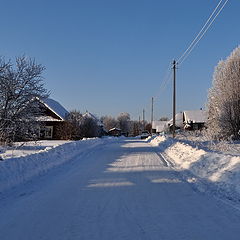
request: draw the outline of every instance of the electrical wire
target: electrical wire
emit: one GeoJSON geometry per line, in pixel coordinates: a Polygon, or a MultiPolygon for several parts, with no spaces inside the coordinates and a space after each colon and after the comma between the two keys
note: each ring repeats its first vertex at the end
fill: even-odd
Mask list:
{"type": "Polygon", "coordinates": [[[203,37],[211,26],[217,17],[221,12],[229,0],[226,0],[223,4],[219,10],[219,7],[223,1],[221,0],[216,7],[204,25],[195,38],[191,43],[189,46],[177,61],[179,66],[183,63],[193,50],[196,46],[198,43],[203,37]],[[216,12],[217,10],[217,14],[216,12]],[[215,17],[214,15],[215,13],[215,17]]]}
{"type": "MultiPolygon", "coordinates": [[[[161,82],[160,87],[157,93],[153,96],[154,100],[154,102],[156,102],[160,95],[165,89],[169,82],[171,75],[172,71],[171,73],[171,67],[172,63],[170,63],[166,69],[163,79],[161,82]]],[[[146,100],[146,104],[144,105],[143,109],[145,109],[145,113],[146,117],[148,115],[147,113],[149,108],[151,107],[150,102],[150,96],[148,100],[146,100]]],[[[140,115],[142,115],[141,113],[140,115]]]]}
{"type": "MultiPolygon", "coordinates": [[[[178,59],[176,62],[177,62],[178,66],[179,66],[183,63],[193,50],[206,33],[225,6],[228,2],[230,0],[225,0],[225,1],[222,5],[223,0],[220,0],[219,2],[207,20],[201,29],[193,40],[188,47],[184,52],[178,59]]],[[[160,95],[166,88],[171,79],[172,74],[171,69],[171,62],[168,68],[162,82],[161,83],[158,93],[156,94],[154,98],[157,99],[160,95]]]]}
{"type": "Polygon", "coordinates": [[[212,17],[222,2],[224,0],[220,0],[220,1],[210,16],[207,20],[206,22],[199,32],[189,46],[177,61],[178,62],[180,62],[183,57],[185,56],[188,51],[192,46],[196,40],[197,40],[199,36],[205,28],[210,20],[211,20],[212,17]]]}

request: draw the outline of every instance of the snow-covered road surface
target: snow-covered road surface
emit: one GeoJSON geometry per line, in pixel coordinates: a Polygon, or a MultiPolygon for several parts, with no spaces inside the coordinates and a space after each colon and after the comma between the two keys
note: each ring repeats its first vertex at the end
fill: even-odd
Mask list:
{"type": "Polygon", "coordinates": [[[235,240],[240,239],[240,212],[208,195],[203,194],[193,190],[192,185],[184,181],[180,173],[167,166],[165,161],[156,153],[156,149],[143,141],[125,139],[108,144],[97,146],[86,154],[50,171],[44,176],[35,178],[31,182],[21,186],[5,194],[0,195],[0,240],[7,240],[68,240],[78,239],[83,240],[138,240],[142,239],[153,240],[180,240],[184,239],[195,240],[220,239],[235,240]]]}

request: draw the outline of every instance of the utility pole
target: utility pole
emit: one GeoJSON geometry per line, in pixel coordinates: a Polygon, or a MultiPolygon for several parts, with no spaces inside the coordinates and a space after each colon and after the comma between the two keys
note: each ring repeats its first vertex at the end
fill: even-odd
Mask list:
{"type": "Polygon", "coordinates": [[[152,96],[152,101],[151,114],[151,134],[152,136],[152,132],[153,118],[153,103],[154,99],[152,96]]]}
{"type": "Polygon", "coordinates": [[[175,138],[175,135],[176,121],[175,117],[176,113],[176,62],[174,59],[173,64],[173,129],[172,127],[173,138],[175,138]]]}
{"type": "Polygon", "coordinates": [[[141,118],[139,114],[139,119],[138,130],[138,134],[140,134],[141,130],[141,118]]]}
{"type": "Polygon", "coordinates": [[[143,108],[143,130],[145,130],[145,110],[143,108]]]}

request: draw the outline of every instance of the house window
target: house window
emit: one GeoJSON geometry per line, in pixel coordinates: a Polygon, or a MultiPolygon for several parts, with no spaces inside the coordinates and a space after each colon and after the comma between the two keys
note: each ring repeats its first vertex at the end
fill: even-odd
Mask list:
{"type": "Polygon", "coordinates": [[[51,139],[53,136],[53,126],[45,126],[44,137],[45,138],[51,139]]]}

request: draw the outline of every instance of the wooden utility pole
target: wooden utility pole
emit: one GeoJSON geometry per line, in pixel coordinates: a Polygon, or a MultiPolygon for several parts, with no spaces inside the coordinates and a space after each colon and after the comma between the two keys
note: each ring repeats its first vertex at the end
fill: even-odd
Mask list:
{"type": "Polygon", "coordinates": [[[174,59],[173,64],[173,124],[172,128],[173,138],[175,138],[175,134],[176,122],[175,115],[176,117],[176,62],[174,59]]]}
{"type": "Polygon", "coordinates": [[[152,96],[152,101],[151,114],[151,134],[152,136],[152,132],[153,118],[153,103],[154,99],[152,96]]]}
{"type": "Polygon", "coordinates": [[[145,110],[143,108],[143,130],[145,130],[145,110]]]}

